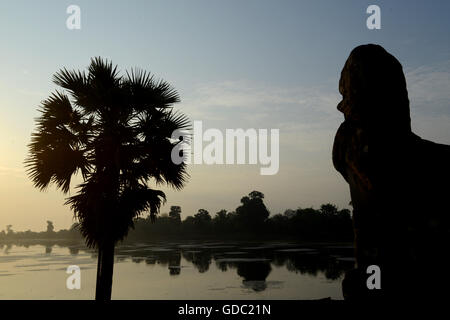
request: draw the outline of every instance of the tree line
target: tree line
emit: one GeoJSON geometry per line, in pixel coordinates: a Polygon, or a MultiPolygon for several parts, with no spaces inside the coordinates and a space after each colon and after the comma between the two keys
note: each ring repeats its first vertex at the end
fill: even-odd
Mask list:
{"type": "MultiPolygon", "coordinates": [[[[340,209],[332,204],[322,204],[319,209],[307,208],[289,209],[271,216],[264,202],[264,194],[258,191],[252,191],[246,196],[242,197],[240,206],[230,212],[224,209],[218,211],[213,216],[205,209],[199,209],[196,214],[187,216],[184,220],[181,218],[182,210],[180,206],[171,206],[169,213],[160,214],[155,220],[151,216],[134,218],[134,228],[129,232],[128,241],[156,240],[162,238],[187,238],[191,239],[200,238],[230,238],[235,239],[244,238],[283,238],[290,237],[303,240],[318,241],[350,241],[354,238],[350,210],[346,209],[340,209]]],[[[70,229],[65,229],[55,232],[53,222],[48,220],[46,231],[38,232],[29,231],[16,232],[12,230],[12,225],[6,226],[6,230],[0,231],[0,240],[29,239],[67,239],[82,240],[76,223],[72,225],[70,229]]]]}
{"type": "Polygon", "coordinates": [[[18,240],[46,240],[50,239],[59,240],[80,240],[82,239],[76,223],[72,224],[72,226],[68,229],[62,229],[58,231],[54,231],[54,225],[52,221],[47,221],[47,225],[46,230],[41,232],[37,232],[29,230],[25,231],[14,231],[12,225],[7,225],[5,230],[0,230],[0,241],[5,240],[11,241],[18,240]]]}
{"type": "Polygon", "coordinates": [[[290,237],[302,240],[319,241],[352,241],[353,237],[352,219],[349,209],[340,209],[332,204],[322,204],[319,209],[309,208],[288,209],[283,213],[279,213],[271,216],[264,202],[264,194],[258,191],[253,191],[241,199],[241,204],[233,211],[229,212],[224,209],[218,211],[213,216],[205,209],[199,209],[196,214],[188,216],[182,221],[181,216],[182,211],[180,206],[172,206],[168,214],[161,214],[154,224],[150,218],[137,218],[134,222],[134,229],[128,234],[128,240],[157,239],[162,237],[191,238],[231,238],[235,239],[244,238],[283,238],[290,237]]]}

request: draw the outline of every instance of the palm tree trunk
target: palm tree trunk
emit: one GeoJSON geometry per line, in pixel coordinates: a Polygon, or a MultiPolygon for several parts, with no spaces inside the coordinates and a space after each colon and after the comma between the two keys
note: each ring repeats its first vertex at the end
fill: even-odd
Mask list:
{"type": "Polygon", "coordinates": [[[113,277],[114,255],[114,241],[106,241],[101,245],[99,246],[98,253],[97,277],[96,286],[96,295],[95,299],[98,301],[111,301],[112,283],[113,277]]]}

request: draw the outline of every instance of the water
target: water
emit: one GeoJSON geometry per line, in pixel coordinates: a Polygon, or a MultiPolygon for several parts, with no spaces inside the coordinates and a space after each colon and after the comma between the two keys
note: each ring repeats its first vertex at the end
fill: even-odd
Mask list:
{"type": "MultiPolygon", "coordinates": [[[[246,242],[184,242],[180,243],[172,242],[123,245],[116,247],[112,299],[317,299],[329,297],[342,300],[341,283],[345,271],[353,267],[352,249],[350,245],[309,245],[287,242],[250,243],[246,242]]],[[[96,262],[96,251],[88,249],[81,244],[47,244],[13,245],[0,245],[0,299],[93,299],[95,294],[96,262]],[[78,265],[81,270],[81,289],[68,290],[65,282],[69,276],[66,272],[68,265],[78,265]]]]}

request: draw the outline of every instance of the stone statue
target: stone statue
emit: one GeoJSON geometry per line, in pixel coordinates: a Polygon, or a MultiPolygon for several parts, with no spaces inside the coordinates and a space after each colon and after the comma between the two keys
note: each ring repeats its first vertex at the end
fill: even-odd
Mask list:
{"type": "Polygon", "coordinates": [[[356,268],[346,274],[343,284],[343,294],[346,299],[368,299],[429,298],[438,297],[440,291],[450,284],[446,273],[449,268],[448,258],[450,233],[449,219],[450,213],[450,146],[424,140],[412,132],[407,85],[400,62],[379,45],[368,44],[356,47],[351,53],[342,70],[339,85],[342,100],[337,107],[344,115],[345,120],[337,131],[333,148],[333,164],[349,184],[353,211],[353,216],[356,268]],[[381,273],[381,289],[369,290],[365,282],[369,276],[366,271],[369,265],[379,265],[381,273]]]}

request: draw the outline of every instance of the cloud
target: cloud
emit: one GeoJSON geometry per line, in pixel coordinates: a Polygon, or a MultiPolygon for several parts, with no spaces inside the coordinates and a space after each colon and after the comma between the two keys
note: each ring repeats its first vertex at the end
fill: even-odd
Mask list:
{"type": "Polygon", "coordinates": [[[341,117],[335,106],[339,101],[340,97],[335,88],[319,87],[288,87],[270,86],[248,81],[228,81],[221,83],[198,85],[190,95],[184,98],[183,108],[193,119],[213,122],[229,128],[234,128],[238,126],[261,128],[282,128],[287,131],[306,126],[311,129],[321,128],[325,123],[335,121],[341,117]]]}
{"type": "Polygon", "coordinates": [[[430,65],[426,65],[407,70],[405,74],[407,82],[411,108],[415,113],[428,115],[445,114],[450,115],[450,60],[430,65]]]}
{"type": "Polygon", "coordinates": [[[410,102],[413,131],[426,139],[446,144],[450,144],[450,60],[430,65],[426,65],[406,70],[405,74],[407,82],[410,102]]]}
{"type": "Polygon", "coordinates": [[[203,128],[217,128],[221,130],[235,128],[280,129],[280,165],[293,165],[307,167],[311,170],[321,170],[330,166],[331,151],[335,133],[339,125],[343,120],[343,115],[335,108],[341,97],[336,87],[328,86],[272,86],[250,81],[225,81],[227,82],[212,83],[197,85],[189,94],[184,96],[181,106],[184,112],[193,120],[203,120],[203,128]]]}
{"type": "Polygon", "coordinates": [[[23,178],[25,173],[24,169],[19,168],[15,168],[11,167],[0,166],[0,176],[10,176],[18,178],[23,178]]]}
{"type": "MultiPolygon", "coordinates": [[[[337,90],[337,85],[329,84],[321,86],[289,86],[269,85],[247,80],[227,81],[195,85],[191,92],[185,94],[181,105],[185,111],[192,119],[200,120],[224,127],[233,128],[238,126],[247,127],[278,127],[288,131],[300,129],[321,130],[342,121],[342,115],[336,110],[336,106],[340,99],[340,95],[337,90]]],[[[412,116],[417,117],[425,116],[432,117],[450,116],[450,60],[414,68],[405,69],[405,75],[407,80],[412,116]]]]}

